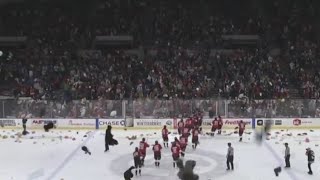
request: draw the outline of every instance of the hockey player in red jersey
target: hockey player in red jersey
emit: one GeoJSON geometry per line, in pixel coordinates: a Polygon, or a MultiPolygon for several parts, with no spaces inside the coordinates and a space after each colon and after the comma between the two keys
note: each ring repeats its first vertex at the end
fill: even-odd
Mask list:
{"type": "Polygon", "coordinates": [[[165,124],[162,130],[162,134],[163,142],[164,147],[168,147],[168,136],[169,132],[166,126],[165,124]]]}
{"type": "Polygon", "coordinates": [[[179,142],[181,151],[181,156],[184,157],[185,156],[185,152],[188,142],[188,137],[186,136],[180,136],[180,144],[179,142]]]}
{"type": "Polygon", "coordinates": [[[202,133],[202,126],[203,118],[200,112],[199,111],[198,121],[198,125],[200,133],[202,133]]]}
{"type": "Polygon", "coordinates": [[[155,141],[155,144],[153,146],[154,156],[155,162],[155,166],[158,167],[160,166],[161,154],[162,146],[157,142],[159,141],[155,141]]]}
{"type": "Polygon", "coordinates": [[[189,130],[189,128],[188,127],[184,127],[183,131],[182,136],[188,137],[190,135],[189,130]]]}
{"type": "Polygon", "coordinates": [[[192,131],[192,148],[195,149],[196,149],[196,148],[199,143],[199,137],[200,131],[198,127],[196,126],[192,131]]]}
{"type": "Polygon", "coordinates": [[[241,120],[238,125],[239,131],[239,137],[240,137],[239,141],[241,142],[242,140],[242,136],[244,132],[245,128],[245,124],[246,126],[245,122],[244,122],[241,120]]]}
{"type": "Polygon", "coordinates": [[[198,126],[198,124],[199,118],[197,114],[196,113],[192,119],[193,124],[193,128],[196,128],[194,127],[198,126]]]}
{"type": "Polygon", "coordinates": [[[136,147],[134,153],[133,151],[134,165],[136,170],[135,171],[136,177],[139,171],[139,175],[141,175],[142,160],[141,162],[142,157],[141,152],[138,147],[136,147]]]}
{"type": "Polygon", "coordinates": [[[218,123],[219,121],[218,130],[218,134],[221,134],[223,124],[223,120],[222,120],[221,116],[218,116],[218,123]]]}
{"type": "Polygon", "coordinates": [[[183,131],[185,125],[182,118],[181,119],[178,123],[178,134],[181,135],[182,135],[183,131]]]}
{"type": "Polygon", "coordinates": [[[189,132],[188,130],[189,133],[193,127],[193,122],[192,117],[190,117],[186,120],[185,125],[185,127],[188,128],[189,132]]]}
{"type": "Polygon", "coordinates": [[[141,158],[142,156],[141,161],[142,166],[144,166],[144,160],[146,156],[146,150],[149,146],[149,144],[145,142],[145,138],[142,138],[142,141],[140,141],[139,146],[139,150],[141,153],[141,158]]]}
{"type": "Polygon", "coordinates": [[[175,136],[174,142],[176,143],[176,146],[179,146],[180,149],[180,142],[178,138],[176,137],[175,136]]]}
{"type": "Polygon", "coordinates": [[[173,165],[174,169],[176,166],[176,162],[180,157],[180,152],[181,150],[179,146],[177,146],[176,142],[173,142],[172,145],[171,149],[173,160],[173,165]]]}
{"type": "Polygon", "coordinates": [[[217,118],[216,118],[212,121],[211,136],[214,136],[215,135],[215,131],[219,128],[219,122],[217,118]]]}

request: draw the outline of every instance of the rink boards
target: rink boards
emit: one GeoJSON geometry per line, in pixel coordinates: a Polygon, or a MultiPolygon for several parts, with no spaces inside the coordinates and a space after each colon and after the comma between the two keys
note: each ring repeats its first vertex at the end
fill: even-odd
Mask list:
{"type": "MultiPolygon", "coordinates": [[[[27,123],[27,127],[33,129],[38,129],[43,128],[44,125],[53,122],[58,128],[69,129],[105,129],[109,125],[115,128],[129,128],[131,127],[135,129],[146,129],[161,128],[165,125],[171,129],[176,129],[179,119],[113,119],[104,119],[100,118],[94,119],[74,119],[70,118],[60,119],[50,119],[34,118],[32,119],[28,119],[27,123]]],[[[286,129],[292,128],[296,129],[305,128],[320,128],[320,118],[224,118],[223,121],[223,129],[233,129],[237,127],[239,122],[242,121],[246,123],[246,129],[253,129],[263,127],[266,123],[270,123],[273,128],[279,128],[286,129]]],[[[22,119],[8,119],[0,119],[0,128],[22,128],[22,119]]],[[[203,119],[202,128],[210,128],[213,119],[203,119]]]]}

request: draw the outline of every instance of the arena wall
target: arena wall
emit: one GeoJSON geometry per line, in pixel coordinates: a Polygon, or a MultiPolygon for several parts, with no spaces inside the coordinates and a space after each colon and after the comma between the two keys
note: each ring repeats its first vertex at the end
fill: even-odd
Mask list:
{"type": "MultiPolygon", "coordinates": [[[[264,126],[267,122],[271,122],[272,128],[293,129],[320,128],[320,118],[255,118],[227,118],[223,119],[223,129],[233,129],[238,126],[239,121],[243,121],[247,123],[246,129],[251,129],[260,128],[264,126]]],[[[115,128],[125,128],[127,123],[125,119],[93,119],[50,119],[34,118],[32,119],[28,119],[27,128],[34,129],[40,129],[49,122],[53,122],[59,129],[105,129],[108,125],[112,125],[115,128]]],[[[173,129],[177,127],[178,119],[133,119],[133,129],[139,129],[162,128],[165,124],[168,128],[173,129]]],[[[0,119],[0,128],[12,129],[15,128],[22,128],[22,119],[0,119]]],[[[210,128],[211,126],[212,119],[203,119],[203,128],[210,128]]]]}

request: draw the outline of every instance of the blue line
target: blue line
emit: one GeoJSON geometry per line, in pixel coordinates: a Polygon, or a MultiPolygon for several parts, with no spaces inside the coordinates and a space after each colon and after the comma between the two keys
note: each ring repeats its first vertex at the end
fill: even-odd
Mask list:
{"type": "Polygon", "coordinates": [[[76,152],[90,140],[98,131],[97,130],[94,132],[90,133],[87,139],[85,139],[85,141],[78,145],[77,148],[72,151],[62,162],[50,175],[46,180],[51,180],[66,166],[72,159],[76,154],[76,152]]]}
{"type": "MultiPolygon", "coordinates": [[[[284,166],[283,165],[283,161],[272,147],[267,143],[263,141],[264,143],[264,144],[274,157],[275,158],[277,159],[281,166],[284,166]]],[[[298,180],[298,179],[294,173],[292,171],[288,170],[289,171],[285,171],[289,176],[292,180],[298,180]]],[[[280,167],[282,168],[284,167],[280,167]]]]}

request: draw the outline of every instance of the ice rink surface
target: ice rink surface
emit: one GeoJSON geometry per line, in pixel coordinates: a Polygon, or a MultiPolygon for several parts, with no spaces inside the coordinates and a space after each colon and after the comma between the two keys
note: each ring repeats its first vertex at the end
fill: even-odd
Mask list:
{"type": "MultiPolygon", "coordinates": [[[[160,130],[131,130],[113,129],[114,138],[119,141],[119,145],[110,147],[110,151],[104,154],[104,130],[95,131],[79,130],[64,131],[57,129],[47,133],[38,130],[23,137],[19,140],[12,136],[18,132],[17,130],[0,129],[0,180],[97,180],[123,180],[123,172],[133,165],[132,154],[142,137],[145,137],[150,145],[154,144],[155,139],[161,141],[160,130]],[[85,155],[81,148],[84,144],[91,150],[92,156],[85,155]],[[137,135],[137,140],[128,140],[133,135],[137,135]],[[8,136],[8,138],[3,138],[3,136],[8,136]],[[129,142],[133,142],[132,146],[129,142]]],[[[244,142],[238,142],[238,135],[233,133],[233,130],[228,130],[219,136],[211,137],[206,135],[200,136],[200,144],[195,151],[188,145],[184,160],[192,159],[198,161],[194,172],[200,175],[200,180],[271,180],[275,179],[280,180],[320,180],[320,174],[320,134],[320,130],[273,130],[270,139],[264,142],[268,144],[258,145],[254,137],[254,133],[244,135],[244,142]],[[288,142],[291,149],[291,169],[284,169],[277,178],[272,170],[281,164],[277,158],[284,160],[284,142],[288,142]],[[226,154],[228,141],[232,143],[235,150],[235,171],[226,171],[226,154]],[[308,146],[314,150],[316,158],[315,162],[312,166],[314,175],[308,175],[307,162],[305,150],[308,146]],[[306,137],[310,139],[309,143],[305,142],[306,137]],[[273,150],[276,154],[272,154],[273,150]]],[[[177,180],[177,170],[172,167],[172,161],[170,149],[163,149],[161,163],[158,169],[154,165],[152,148],[148,148],[145,166],[142,170],[142,176],[135,177],[132,179],[147,180],[177,180]]],[[[176,135],[170,134],[170,142],[176,135]]]]}

